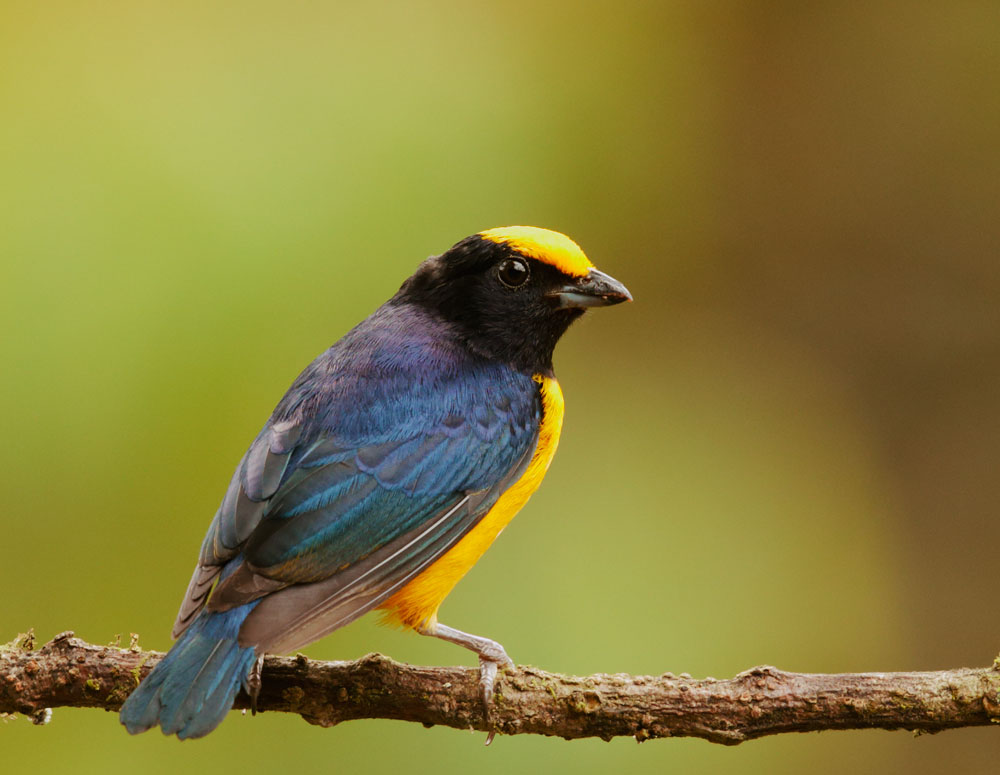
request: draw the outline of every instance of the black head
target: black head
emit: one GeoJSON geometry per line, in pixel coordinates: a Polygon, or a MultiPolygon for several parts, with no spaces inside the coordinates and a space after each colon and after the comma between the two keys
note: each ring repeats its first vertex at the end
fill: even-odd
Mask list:
{"type": "Polygon", "coordinates": [[[521,370],[551,374],[554,345],[572,322],[588,307],[609,305],[632,299],[625,286],[594,268],[577,244],[560,233],[533,227],[508,227],[482,232],[462,240],[444,254],[427,259],[403,285],[395,300],[425,306],[452,324],[471,349],[488,358],[502,360],[521,370]]]}

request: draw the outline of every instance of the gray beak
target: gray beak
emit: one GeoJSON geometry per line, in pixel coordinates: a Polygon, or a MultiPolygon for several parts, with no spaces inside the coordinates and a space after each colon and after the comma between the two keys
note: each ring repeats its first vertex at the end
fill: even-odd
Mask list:
{"type": "Polygon", "coordinates": [[[577,279],[550,294],[550,296],[556,299],[560,308],[583,308],[614,305],[626,301],[632,301],[632,296],[624,285],[610,276],[596,269],[591,269],[587,275],[577,279]]]}

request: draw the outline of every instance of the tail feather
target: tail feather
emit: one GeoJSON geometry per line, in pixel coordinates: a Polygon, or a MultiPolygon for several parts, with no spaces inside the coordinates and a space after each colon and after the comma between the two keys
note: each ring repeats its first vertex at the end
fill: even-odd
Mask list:
{"type": "Polygon", "coordinates": [[[259,601],[222,612],[202,611],[169,652],[125,702],[120,713],[121,723],[133,734],[143,732],[159,724],[165,734],[175,734],[182,739],[201,737],[214,729],[232,707],[236,694],[247,679],[257,656],[253,647],[241,647],[237,640],[240,626],[259,601]]]}

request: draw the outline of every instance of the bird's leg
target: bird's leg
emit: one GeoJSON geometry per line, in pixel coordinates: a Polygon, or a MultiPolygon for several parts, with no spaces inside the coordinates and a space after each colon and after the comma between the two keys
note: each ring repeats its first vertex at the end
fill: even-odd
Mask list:
{"type": "Polygon", "coordinates": [[[257,701],[262,685],[262,669],[265,656],[261,655],[255,661],[247,678],[246,683],[251,705],[251,713],[255,716],[257,712],[257,701]]]}
{"type": "Polygon", "coordinates": [[[423,624],[416,629],[420,634],[439,638],[457,644],[475,652],[479,655],[480,669],[480,688],[484,717],[486,721],[488,733],[486,745],[491,743],[495,734],[491,717],[491,710],[496,676],[499,667],[513,667],[514,664],[500,644],[490,639],[466,633],[432,621],[423,624]]]}

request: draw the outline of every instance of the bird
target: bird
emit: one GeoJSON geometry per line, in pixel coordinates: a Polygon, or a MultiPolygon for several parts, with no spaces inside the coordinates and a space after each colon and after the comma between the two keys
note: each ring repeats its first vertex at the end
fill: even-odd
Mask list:
{"type": "Polygon", "coordinates": [[[221,723],[243,687],[256,711],[264,654],[294,652],[377,608],[388,622],[468,648],[479,656],[481,699],[487,721],[498,669],[514,666],[503,647],[494,640],[454,629],[437,621],[440,604],[538,488],[556,451],[564,416],[564,397],[553,370],[553,352],[559,338],[585,310],[633,300],[625,285],[595,268],[578,244],[562,233],[537,227],[515,226],[484,230],[423,261],[390,299],[319,356],[296,378],[240,461],[204,539],[172,631],[174,645],[124,702],[119,719],[132,735],[160,726],[163,733],[183,739],[204,737],[221,723]]]}

